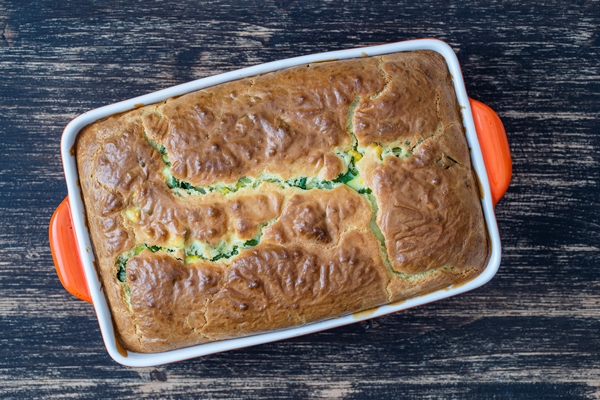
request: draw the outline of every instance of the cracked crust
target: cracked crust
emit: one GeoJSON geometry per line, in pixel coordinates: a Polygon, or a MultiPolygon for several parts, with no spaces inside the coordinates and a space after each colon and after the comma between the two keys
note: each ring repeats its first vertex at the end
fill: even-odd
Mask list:
{"type": "Polygon", "coordinates": [[[435,52],[421,51],[301,66],[212,87],[101,120],[85,128],[77,139],[76,153],[89,226],[102,280],[121,342],[131,351],[158,352],[216,340],[264,332],[351,313],[422,294],[474,278],[486,265],[489,251],[483,216],[452,82],[442,57],[435,52]]]}

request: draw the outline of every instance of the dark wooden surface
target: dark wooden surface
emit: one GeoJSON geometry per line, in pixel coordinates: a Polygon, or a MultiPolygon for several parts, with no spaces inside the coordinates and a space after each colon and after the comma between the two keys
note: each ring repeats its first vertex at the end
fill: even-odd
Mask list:
{"type": "Polygon", "coordinates": [[[432,0],[408,1],[187,1],[5,1],[0,2],[0,132],[4,149],[0,162],[0,397],[15,398],[187,398],[442,398],[509,399],[600,398],[600,212],[600,2],[591,0],[513,1],[432,0]],[[66,194],[59,152],[61,131],[70,120],[88,109],[213,74],[278,59],[336,49],[391,42],[422,37],[435,37],[447,41],[459,55],[469,94],[493,107],[504,121],[512,149],[514,176],[510,189],[496,209],[504,249],[501,270],[488,285],[464,295],[372,321],[295,339],[153,368],[131,369],[114,363],[104,349],[92,307],[64,292],[56,276],[48,246],[47,227],[52,212],[66,194]]]}

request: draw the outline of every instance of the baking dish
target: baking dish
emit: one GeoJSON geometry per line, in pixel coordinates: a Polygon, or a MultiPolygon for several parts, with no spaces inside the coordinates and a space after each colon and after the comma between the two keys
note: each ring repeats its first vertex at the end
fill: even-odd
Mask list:
{"type": "Polygon", "coordinates": [[[119,363],[130,366],[150,366],[183,360],[194,357],[293,337],[340,326],[380,316],[455,295],[481,286],[491,279],[498,269],[500,261],[500,242],[493,207],[507,189],[511,174],[511,160],[505,133],[500,119],[489,107],[467,97],[458,61],[452,49],[446,44],[438,40],[424,39],[385,45],[316,54],[268,63],[198,80],[90,111],[71,121],[64,130],[61,142],[61,153],[67,182],[68,196],[57,209],[50,222],[50,242],[57,272],[65,288],[78,298],[93,303],[108,352],[119,363]],[[460,105],[467,138],[470,147],[473,166],[479,178],[482,195],[482,204],[491,245],[491,255],[487,266],[483,273],[471,281],[402,302],[387,305],[346,316],[279,331],[203,344],[191,347],[159,353],[144,354],[127,351],[121,347],[114,332],[110,311],[96,270],[78,178],[74,150],[75,139],[82,128],[104,117],[145,105],[158,102],[217,84],[298,65],[323,61],[370,56],[413,50],[434,50],[445,58],[452,76],[458,101],[460,105]]]}

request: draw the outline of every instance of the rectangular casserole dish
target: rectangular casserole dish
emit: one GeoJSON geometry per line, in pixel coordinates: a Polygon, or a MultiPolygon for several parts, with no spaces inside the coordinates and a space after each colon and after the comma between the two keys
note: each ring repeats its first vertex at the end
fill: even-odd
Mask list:
{"type": "Polygon", "coordinates": [[[66,127],[62,137],[61,150],[69,195],[56,211],[50,223],[50,241],[57,271],[64,286],[75,296],[93,303],[108,352],[119,363],[130,366],[149,366],[173,362],[204,355],[283,339],[332,328],[391,313],[451,296],[473,289],[484,284],[491,279],[498,269],[500,261],[500,242],[493,207],[508,187],[511,173],[510,157],[504,129],[497,115],[488,107],[467,97],[459,65],[454,53],[448,45],[436,40],[417,40],[405,42],[304,56],[260,65],[202,79],[97,109],[83,114],[74,120],[66,127]],[[104,117],[222,83],[294,66],[316,62],[378,55],[412,50],[432,50],[443,56],[451,73],[470,149],[473,167],[479,179],[482,203],[491,248],[489,261],[484,272],[471,281],[419,297],[346,316],[279,331],[203,344],[186,348],[159,353],[144,354],[127,351],[121,347],[115,333],[110,312],[95,265],[78,178],[74,147],[77,136],[84,127],[104,117]]]}

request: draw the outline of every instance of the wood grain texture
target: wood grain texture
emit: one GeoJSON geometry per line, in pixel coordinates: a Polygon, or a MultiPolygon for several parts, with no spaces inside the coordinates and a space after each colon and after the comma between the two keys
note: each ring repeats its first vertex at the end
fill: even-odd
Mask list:
{"type": "Polygon", "coordinates": [[[278,0],[254,1],[43,1],[9,1],[0,2],[0,132],[4,144],[0,167],[0,398],[370,398],[577,399],[600,398],[600,212],[600,3],[596,0],[528,2],[508,1],[311,1],[278,0]],[[128,369],[113,362],[104,349],[92,307],[65,293],[56,276],[48,246],[47,227],[52,212],[66,194],[59,152],[60,135],[67,122],[86,110],[197,78],[273,60],[317,52],[432,36],[447,41],[457,52],[470,96],[486,103],[498,112],[507,130],[514,163],[513,184],[496,209],[503,245],[502,269],[488,285],[464,295],[372,321],[299,338],[153,368],[128,369]]]}

